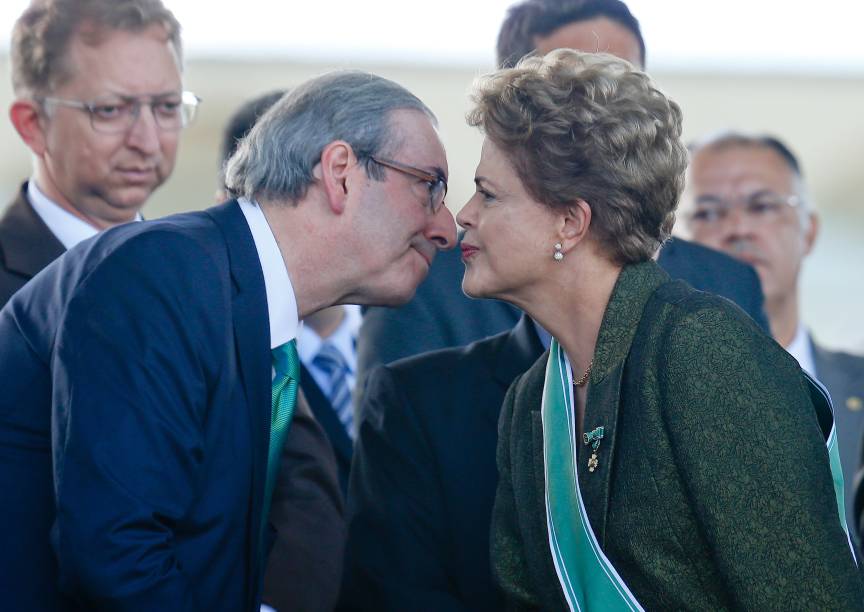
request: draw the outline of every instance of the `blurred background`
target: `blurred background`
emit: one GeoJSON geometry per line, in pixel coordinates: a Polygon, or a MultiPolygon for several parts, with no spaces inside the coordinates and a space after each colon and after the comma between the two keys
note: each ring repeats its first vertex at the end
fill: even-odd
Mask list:
{"type": "MultiPolygon", "coordinates": [[[[727,0],[723,3],[674,0],[626,0],[642,26],[647,48],[647,72],[683,107],[687,141],[724,128],[777,133],[799,154],[823,227],[803,275],[803,319],[828,347],[864,352],[864,252],[862,196],[864,192],[864,50],[864,4],[847,0],[825,0],[801,5],[777,0],[727,0]]],[[[357,68],[372,71],[402,83],[424,100],[438,115],[450,163],[449,205],[455,213],[473,192],[472,180],[482,137],[463,122],[473,78],[494,68],[494,49],[497,31],[512,0],[410,2],[386,0],[275,3],[263,0],[224,4],[197,0],[163,0],[183,24],[186,87],[204,99],[195,123],[185,131],[177,166],[171,179],[153,196],[143,212],[149,218],[207,207],[213,203],[221,129],[228,117],[244,100],[271,89],[290,87],[311,76],[337,68],[357,68]]],[[[0,210],[10,201],[30,170],[29,153],[6,119],[0,122],[4,162],[0,167],[0,210]]],[[[0,10],[0,50],[0,107],[7,109],[12,98],[7,55],[12,24],[28,4],[28,0],[3,0],[0,10]]]]}

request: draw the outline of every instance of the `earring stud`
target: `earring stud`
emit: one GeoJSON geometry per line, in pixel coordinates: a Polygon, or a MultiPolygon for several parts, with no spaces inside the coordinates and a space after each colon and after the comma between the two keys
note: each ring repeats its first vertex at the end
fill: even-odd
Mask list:
{"type": "Polygon", "coordinates": [[[560,261],[564,259],[564,254],[562,251],[562,244],[557,242],[554,246],[555,251],[552,258],[556,261],[560,261]]]}

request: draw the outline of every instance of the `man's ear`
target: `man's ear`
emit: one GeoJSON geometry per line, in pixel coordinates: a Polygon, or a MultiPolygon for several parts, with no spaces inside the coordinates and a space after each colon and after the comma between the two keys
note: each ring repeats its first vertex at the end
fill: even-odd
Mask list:
{"type": "Polygon", "coordinates": [[[344,141],[335,141],[330,143],[322,150],[321,159],[316,168],[316,176],[320,181],[328,200],[331,210],[336,214],[340,214],[344,211],[349,191],[348,180],[350,171],[357,165],[358,161],[351,146],[344,141]]]}
{"type": "Polygon", "coordinates": [[[45,121],[36,102],[24,99],[16,99],[12,104],[9,111],[10,120],[24,143],[38,156],[43,156],[47,147],[45,133],[45,121]]]}
{"type": "Polygon", "coordinates": [[[583,200],[579,199],[565,207],[560,216],[559,240],[562,246],[562,250],[565,254],[586,239],[592,218],[592,213],[590,205],[583,200]]]}
{"type": "Polygon", "coordinates": [[[804,255],[809,255],[814,245],[820,228],[820,221],[818,215],[814,212],[806,212],[807,216],[804,229],[804,255]]]}

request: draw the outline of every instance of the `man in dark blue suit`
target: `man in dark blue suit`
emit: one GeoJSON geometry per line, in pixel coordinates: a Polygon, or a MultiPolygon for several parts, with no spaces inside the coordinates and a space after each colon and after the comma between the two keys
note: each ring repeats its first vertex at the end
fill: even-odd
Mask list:
{"type": "MultiPolygon", "coordinates": [[[[464,348],[451,348],[404,359],[370,371],[359,408],[362,418],[349,489],[348,507],[349,535],[341,606],[355,610],[498,610],[504,607],[490,573],[489,527],[497,480],[495,457],[498,413],[509,384],[542,354],[541,334],[545,334],[513,307],[498,301],[469,299],[460,293],[463,266],[456,253],[442,255],[410,304],[390,312],[373,308],[366,313],[360,336],[361,377],[373,365],[416,354],[418,344],[425,350],[476,342],[464,348]]],[[[637,65],[644,65],[645,50],[638,23],[625,5],[617,0],[563,1],[529,0],[513,7],[499,35],[498,58],[500,66],[511,66],[533,49],[545,53],[559,47],[611,52],[637,65]]],[[[758,280],[753,269],[719,252],[676,239],[664,246],[657,261],[673,276],[737,302],[767,330],[758,280]]]]}
{"type": "MultiPolygon", "coordinates": [[[[398,84],[361,72],[339,72],[314,79],[298,87],[263,116],[227,165],[227,185],[237,198],[211,210],[116,228],[76,246],[34,278],[0,312],[0,418],[3,549],[0,554],[20,560],[3,603],[8,609],[191,610],[255,610],[259,604],[264,561],[273,538],[269,523],[284,509],[278,484],[281,441],[294,409],[304,418],[304,403],[295,403],[297,353],[292,348],[300,318],[336,303],[399,304],[410,298],[439,249],[453,247],[456,224],[444,205],[447,159],[428,108],[398,84]],[[32,605],[36,582],[54,590],[51,604],[32,605]],[[32,558],[52,560],[40,566],[32,558]]],[[[154,120],[143,110],[132,122],[154,120]]]]}
{"type": "MultiPolygon", "coordinates": [[[[300,388],[314,417],[325,433],[335,455],[339,481],[343,494],[347,494],[347,485],[353,451],[351,391],[356,370],[356,333],[360,320],[359,306],[339,304],[319,311],[305,318],[298,340],[298,352],[301,360],[300,375],[300,388]],[[325,383],[336,382],[321,387],[316,379],[316,373],[325,383]],[[336,359],[324,358],[334,350],[338,351],[336,359]],[[339,406],[334,406],[332,399],[345,397],[339,406]],[[346,355],[338,357],[344,350],[346,355]]],[[[245,102],[234,112],[225,126],[220,151],[220,185],[217,191],[217,202],[230,198],[224,183],[225,166],[239,144],[261,116],[288,91],[283,89],[264,93],[245,102]]],[[[265,601],[272,601],[275,580],[265,579],[265,601]]]]}

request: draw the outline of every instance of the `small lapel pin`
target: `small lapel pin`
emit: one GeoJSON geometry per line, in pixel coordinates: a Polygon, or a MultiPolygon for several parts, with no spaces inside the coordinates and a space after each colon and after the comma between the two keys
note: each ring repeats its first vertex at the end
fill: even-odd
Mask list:
{"type": "Polygon", "coordinates": [[[588,461],[588,466],[589,472],[594,472],[599,465],[599,460],[597,456],[597,452],[604,434],[604,428],[600,426],[589,432],[585,432],[583,435],[583,440],[586,445],[591,445],[592,453],[588,461]]]}

